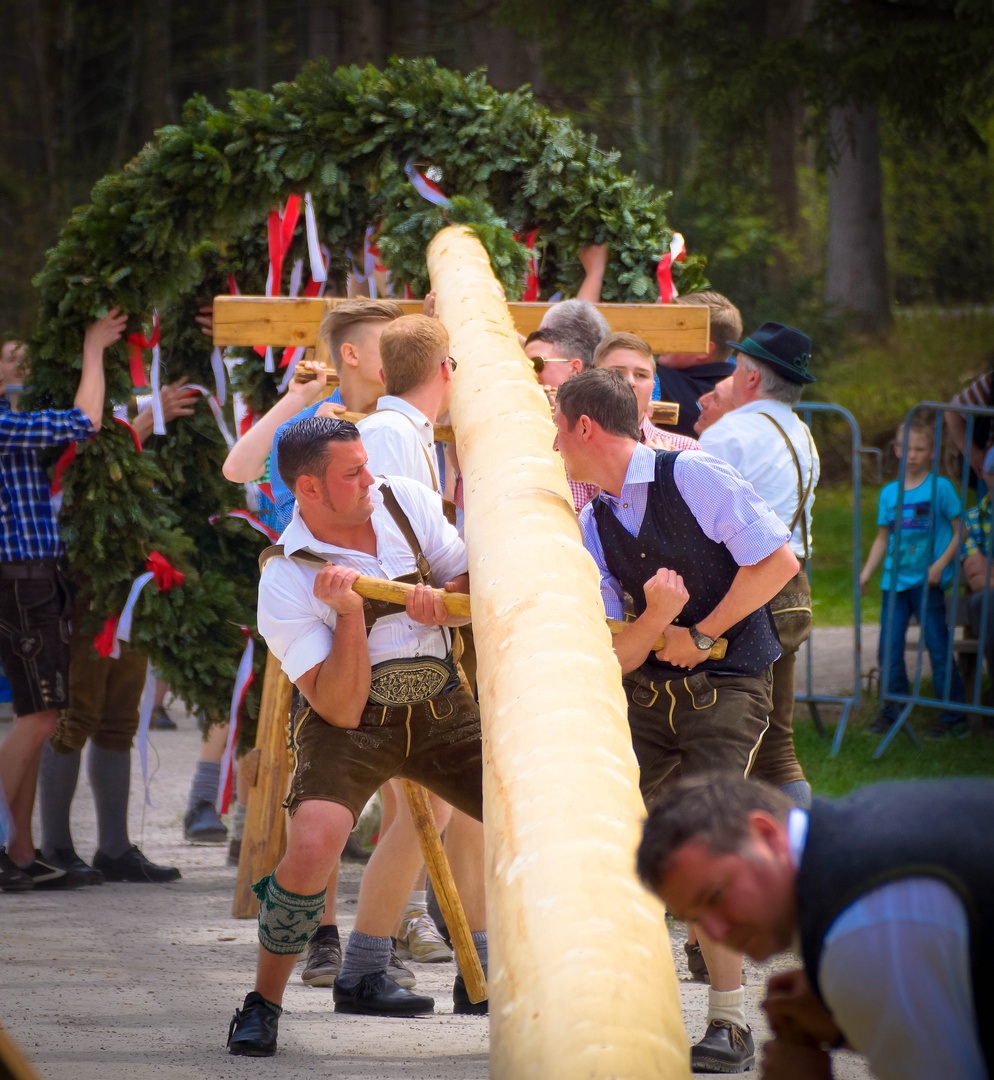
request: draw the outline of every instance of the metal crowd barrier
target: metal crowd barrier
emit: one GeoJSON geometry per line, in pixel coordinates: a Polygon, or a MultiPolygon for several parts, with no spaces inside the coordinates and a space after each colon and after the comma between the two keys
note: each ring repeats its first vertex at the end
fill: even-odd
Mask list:
{"type": "MultiPolygon", "coordinates": [[[[818,707],[825,705],[838,705],[841,709],[830,755],[834,757],[839,751],[850,712],[854,707],[859,709],[861,701],[861,598],[859,584],[861,565],[861,515],[862,455],[867,454],[875,457],[877,477],[881,476],[882,456],[878,449],[863,447],[858,424],[850,412],[840,406],[824,403],[803,402],[795,406],[795,410],[809,427],[814,414],[839,417],[847,426],[850,434],[850,465],[852,478],[853,514],[852,537],[853,611],[852,688],[851,693],[835,695],[816,694],[813,689],[813,665],[818,627],[815,619],[806,648],[804,690],[800,692],[795,691],[795,701],[807,703],[812,721],[820,734],[825,736],[826,730],[818,707]]],[[[809,577],[816,550],[816,546],[808,565],[809,577]]],[[[817,546],[817,516],[814,531],[817,546]]]]}
{"type": "MultiPolygon", "coordinates": [[[[874,758],[879,758],[901,730],[920,748],[920,740],[907,721],[914,706],[955,711],[970,715],[994,716],[994,707],[981,704],[981,686],[991,588],[984,589],[980,596],[980,631],[976,643],[977,663],[972,679],[972,690],[964,686],[968,700],[963,703],[951,701],[952,666],[955,662],[958,600],[963,579],[959,550],[952,562],[954,569],[952,585],[947,595],[953,601],[945,607],[951,614],[945,660],[945,677],[942,688],[933,686],[932,697],[922,696],[922,666],[925,644],[927,589],[923,589],[917,614],[919,627],[914,679],[908,678],[911,691],[908,695],[889,694],[886,689],[895,659],[889,634],[881,650],[881,704],[891,702],[901,705],[900,712],[874,752],[874,758]]],[[[905,491],[905,472],[911,417],[918,411],[934,411],[934,440],[929,502],[934,504],[939,470],[943,417],[947,412],[966,416],[965,448],[958,495],[962,507],[961,528],[965,518],[970,475],[969,455],[976,419],[980,416],[994,418],[994,409],[924,401],[910,410],[905,420],[896,506],[902,508],[905,491]]],[[[881,636],[894,617],[900,557],[893,562],[890,587],[882,601],[881,636]]],[[[899,557],[904,521],[900,512],[896,520],[892,548],[899,557]]],[[[930,514],[926,545],[931,552],[935,533],[936,515],[930,514]]],[[[986,552],[986,580],[990,583],[992,547],[989,535],[986,552]]]]}

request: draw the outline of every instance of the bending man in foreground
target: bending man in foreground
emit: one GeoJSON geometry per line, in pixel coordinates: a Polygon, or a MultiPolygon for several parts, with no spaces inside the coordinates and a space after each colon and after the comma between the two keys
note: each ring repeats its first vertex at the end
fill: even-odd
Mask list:
{"type": "Polygon", "coordinates": [[[765,1080],[823,1080],[831,1077],[830,1048],[845,1044],[867,1055],[875,1075],[883,1080],[980,1080],[994,1076],[994,999],[989,972],[994,955],[994,843],[989,826],[994,784],[986,780],[919,781],[873,785],[837,801],[815,800],[810,811],[795,807],[781,791],[734,774],[713,774],[684,779],[666,789],[651,810],[638,853],[638,874],[675,916],[697,922],[714,939],[740,948],[758,962],[799,942],[805,969],[782,973],[771,980],[765,1005],[776,1038],[765,1045],[765,1080]]]}
{"type": "MultiPolygon", "coordinates": [[[[258,626],[301,696],[290,726],[295,769],[288,799],[287,852],[273,874],[253,886],[260,899],[259,928],[260,947],[255,988],[232,1020],[228,1047],[233,1054],[268,1056],[275,1052],[280,1004],[293,964],[321,923],[327,879],[366,801],[393,775],[412,779],[479,820],[482,814],[481,736],[477,705],[460,687],[446,627],[469,621],[449,615],[438,596],[423,583],[436,577],[450,590],[467,591],[465,547],[442,513],[440,498],[422,485],[403,478],[373,479],[357,429],[345,420],[315,416],[292,425],[279,440],[279,470],[298,503],[282,537],[283,555],[267,562],[260,581],[258,626]],[[405,608],[365,601],[351,588],[359,574],[415,583],[405,608]]],[[[400,874],[390,897],[381,888],[374,910],[361,902],[334,989],[336,1011],[385,1016],[410,1016],[434,1011],[434,999],[411,993],[386,976],[393,933],[413,882],[400,874]]],[[[482,897],[465,911],[485,972],[487,959],[482,897]]],[[[468,1011],[470,1005],[461,974],[453,989],[455,1011],[468,1011]]],[[[479,890],[460,880],[453,869],[461,896],[479,897],[479,890]]]]}
{"type": "MultiPolygon", "coordinates": [[[[650,807],[668,774],[679,765],[684,776],[717,766],[748,775],[772,711],[770,666],[781,650],[767,603],[797,571],[797,562],[788,545],[789,530],[732,468],[702,452],[654,450],[639,442],[639,411],[634,391],[617,372],[601,368],[576,375],[560,387],[555,410],[556,442],[572,480],[596,484],[601,492],[579,514],[583,541],[599,569],[607,616],[622,619],[625,591],[633,598],[636,620],[614,639],[629,704],[629,717],[643,798],[650,807]],[[709,655],[718,638],[725,638],[728,648],[721,659],[709,655]],[[661,632],[666,634],[665,649],[653,651],[661,632]]],[[[743,1010],[740,957],[701,942],[711,977],[707,1031],[690,1055],[695,1072],[736,1072],[750,1067],[754,1058],[753,1041],[743,1010]]]]}

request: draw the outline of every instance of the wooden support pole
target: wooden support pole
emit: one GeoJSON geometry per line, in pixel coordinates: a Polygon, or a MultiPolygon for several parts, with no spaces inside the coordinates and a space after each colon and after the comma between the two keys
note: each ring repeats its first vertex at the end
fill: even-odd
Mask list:
{"type": "Polygon", "coordinates": [[[0,1026],[0,1080],[42,1080],[40,1075],[22,1053],[19,1048],[0,1026]]]}
{"type": "Polygon", "coordinates": [[[490,1075],[494,1080],[681,1080],[690,1076],[688,1048],[663,908],[635,879],[634,856],[644,815],[619,668],[611,647],[594,563],[582,546],[561,459],[552,450],[554,431],[545,399],[524,356],[483,247],[467,228],[440,231],[429,247],[427,259],[437,310],[459,358],[451,408],[465,488],[466,529],[484,736],[484,793],[491,1042],[490,1075]]]}
{"type": "Polygon", "coordinates": [[[469,1001],[475,1004],[487,999],[486,982],[461,901],[459,897],[426,791],[420,785],[402,778],[401,783],[408,801],[425,864],[433,884],[437,901],[453,944],[457,960],[465,982],[469,1001]]]}
{"type": "Polygon", "coordinates": [[[255,781],[249,793],[232,912],[234,918],[255,918],[260,904],[250,886],[273,871],[281,859],[286,845],[286,816],[282,806],[288,790],[292,766],[288,749],[288,726],[292,687],[275,656],[269,652],[266,662],[255,749],[260,756],[255,781]]]}

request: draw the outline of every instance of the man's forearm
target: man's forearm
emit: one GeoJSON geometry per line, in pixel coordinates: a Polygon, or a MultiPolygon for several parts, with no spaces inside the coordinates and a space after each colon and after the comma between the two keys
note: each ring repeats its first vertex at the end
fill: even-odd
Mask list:
{"type": "Polygon", "coordinates": [[[319,669],[310,690],[300,686],[312,706],[325,721],[337,727],[356,728],[369,695],[371,671],[363,613],[359,611],[349,615],[338,615],[331,652],[319,669]]]}
{"type": "Polygon", "coordinates": [[[721,636],[731,627],[770,601],[797,572],[799,563],[787,544],[753,566],[740,566],[728,592],[711,613],[697,623],[697,627],[702,633],[714,638],[721,636]]]}
{"type": "Polygon", "coordinates": [[[232,447],[222,466],[222,472],[226,479],[235,483],[243,483],[255,481],[263,475],[276,431],[281,424],[293,418],[304,406],[296,399],[296,395],[285,395],[232,447]]]}
{"type": "Polygon", "coordinates": [[[627,674],[641,666],[647,658],[665,627],[659,626],[658,621],[647,618],[647,611],[613,638],[612,644],[623,674],[627,674]]]}

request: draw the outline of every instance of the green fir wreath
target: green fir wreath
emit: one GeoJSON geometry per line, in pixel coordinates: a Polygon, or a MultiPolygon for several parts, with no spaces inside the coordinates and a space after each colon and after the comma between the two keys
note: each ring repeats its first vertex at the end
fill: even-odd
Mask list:
{"type": "MultiPolygon", "coordinates": [[[[378,224],[380,257],[396,285],[422,296],[428,287],[424,249],[445,223],[471,224],[484,244],[509,298],[521,295],[528,256],[516,238],[538,227],[542,295],[574,294],[582,279],[577,247],[606,242],[612,251],[602,292],[603,301],[644,302],[658,298],[654,267],[672,239],[664,214],[665,197],[618,169],[617,157],[535,102],[528,89],[500,94],[477,72],[464,77],[426,60],[392,60],[385,69],[308,65],[294,83],[278,84],[271,93],[232,90],[228,111],[195,96],[185,105],[181,125],[163,128],[124,169],[97,182],[90,204],[75,210],[35,281],[40,289],[40,315],[31,343],[32,381],[27,407],[69,407],[78,382],[84,328],[115,305],[130,313],[129,333],[149,328],[153,307],[162,315],[164,382],[187,374],[192,382],[212,386],[211,343],[192,322],[198,306],[227,291],[232,272],[244,294],[262,294],[268,265],[264,226],[268,212],[293,193],[311,192],[322,240],[331,251],[329,294],[340,291],[368,226],[378,224]],[[434,170],[452,206],[435,208],[418,195],[404,171],[408,161],[434,170]]],[[[203,404],[152,440],[156,454],[138,454],[125,427],[108,422],[65,472],[63,523],[72,568],[90,581],[95,596],[85,633],[97,633],[107,616],[120,611],[131,584],[155,549],[186,575],[182,586],[161,593],[149,586],[135,607],[132,644],[146,653],[180,697],[210,724],[227,718],[234,676],[245,640],[243,625],[255,633],[256,556],[263,539],[242,521],[222,515],[244,505],[244,490],[222,479],[221,466],[228,449],[211,414],[203,404]]],[[[266,374],[257,354],[247,350],[234,383],[257,412],[273,404],[280,375],[266,374]]],[[[107,411],[133,394],[124,344],[107,352],[107,411]]],[[[681,293],[705,287],[702,259],[691,257],[673,269],[681,293]]],[[[256,681],[246,703],[250,730],[257,714],[264,650],[256,649],[256,681]]],[[[302,216],[286,263],[307,253],[302,216]]]]}

